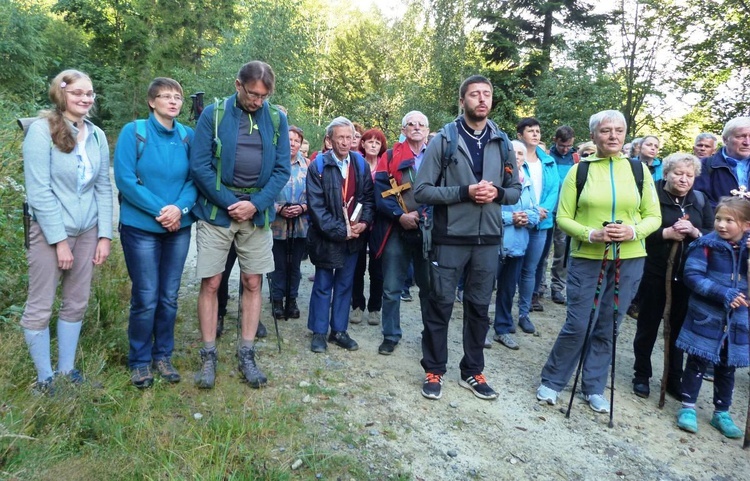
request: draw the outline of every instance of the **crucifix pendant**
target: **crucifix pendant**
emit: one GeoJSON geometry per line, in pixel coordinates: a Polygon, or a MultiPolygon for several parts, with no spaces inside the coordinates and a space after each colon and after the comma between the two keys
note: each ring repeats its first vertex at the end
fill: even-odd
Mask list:
{"type": "Polygon", "coordinates": [[[478,148],[481,149],[482,145],[481,146],[481,141],[479,138],[477,141],[478,148]]]}

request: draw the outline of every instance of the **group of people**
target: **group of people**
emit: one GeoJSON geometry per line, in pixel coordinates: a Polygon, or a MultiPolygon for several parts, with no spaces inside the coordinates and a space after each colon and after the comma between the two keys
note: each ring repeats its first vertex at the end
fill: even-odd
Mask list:
{"type": "MultiPolygon", "coordinates": [[[[288,123],[285,111],[268,101],[276,82],[272,67],[256,60],[242,66],[235,81],[235,93],[206,107],[194,130],[177,122],[185,98],[180,83],[168,78],[154,78],[147,92],[149,118],[128,123],[119,134],[114,157],[115,181],[120,193],[120,238],[132,286],[128,331],[131,383],[140,389],[152,385],[155,373],[173,384],[182,378],[172,362],[178,293],[194,222],[197,248],[198,314],[202,343],[196,385],[207,390],[215,386],[218,357],[215,339],[223,331],[217,296],[231,249],[240,263],[241,295],[237,359],[242,378],[255,389],[268,383],[256,360],[255,342],[260,325],[262,276],[268,274],[274,317],[297,318],[301,261],[306,253],[316,268],[307,319],[313,353],[326,352],[329,342],[352,352],[360,347],[348,332],[349,322],[361,322],[365,309],[371,324],[383,323],[379,354],[391,355],[401,341],[400,306],[403,288],[411,270],[418,287],[422,320],[423,397],[440,400],[448,358],[448,326],[460,283],[463,303],[463,350],[458,383],[483,400],[498,397],[483,374],[490,324],[494,341],[516,350],[515,325],[528,334],[536,331],[530,312],[542,309],[548,252],[552,249],[551,300],[567,306],[566,319],[543,368],[536,398],[553,406],[578,366],[584,398],[595,412],[609,412],[613,405],[604,396],[621,317],[641,285],[633,383],[634,394],[648,398],[652,352],[666,303],[669,328],[667,392],[682,401],[677,425],[691,432],[697,431],[696,398],[708,363],[716,364],[713,425],[729,438],[740,432],[729,416],[735,367],[748,366],[747,280],[741,268],[747,261],[750,206],[745,189],[750,168],[750,118],[740,117],[725,125],[722,150],[710,134],[698,136],[694,155],[680,153],[658,159],[659,138],[642,138],[632,156],[623,154],[627,125],[622,113],[608,109],[590,117],[590,141],[574,148],[574,131],[565,125],[556,130],[549,153],[542,147],[540,123],[532,117],[520,120],[513,141],[489,119],[494,89],[487,77],[470,76],[459,87],[461,114],[431,137],[426,115],[415,110],[402,117],[401,139],[388,149],[384,133],[376,128],[359,132],[348,118],[338,116],[325,128],[325,148],[308,159],[301,152],[305,132],[288,123]],[[368,261],[372,284],[369,303],[364,304],[362,279],[368,261]],[[497,284],[495,322],[489,322],[489,306],[497,284]],[[511,313],[518,290],[518,322],[511,313]]],[[[21,322],[37,375],[37,389],[49,391],[59,381],[83,382],[74,360],[94,267],[109,257],[114,200],[109,177],[109,148],[104,133],[87,119],[96,97],[90,77],[68,69],[53,79],[49,93],[54,106],[31,125],[23,145],[25,178],[31,214],[28,301],[21,322]],[[61,280],[63,300],[57,323],[58,369],[52,370],[49,326],[56,289],[61,280]]]]}

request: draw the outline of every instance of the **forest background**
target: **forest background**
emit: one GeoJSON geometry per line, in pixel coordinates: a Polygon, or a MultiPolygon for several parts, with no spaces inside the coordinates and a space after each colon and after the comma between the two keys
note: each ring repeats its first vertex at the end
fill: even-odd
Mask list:
{"type": "MultiPolygon", "coordinates": [[[[415,108],[426,113],[434,129],[457,115],[457,88],[464,77],[477,72],[489,76],[495,86],[493,117],[505,130],[512,131],[518,118],[531,115],[540,119],[547,142],[558,125],[571,124],[581,140],[587,139],[587,118],[596,111],[612,108],[624,111],[629,124],[629,137],[656,133],[662,140],[664,153],[689,149],[696,134],[703,131],[719,132],[726,119],[748,112],[749,8],[743,0],[710,1],[692,0],[591,2],[583,0],[408,0],[380,3],[380,7],[355,7],[353,1],[306,0],[3,0],[0,4],[0,101],[4,119],[30,115],[46,104],[48,80],[63,68],[76,68],[90,73],[98,94],[96,120],[113,140],[126,122],[146,115],[145,88],[154,76],[170,76],[181,82],[187,94],[205,90],[207,101],[230,94],[239,65],[254,58],[269,62],[277,74],[277,90],[271,101],[286,106],[292,122],[306,129],[315,149],[322,126],[339,114],[365,125],[383,129],[391,141],[397,136],[402,115],[415,108]]],[[[187,120],[189,106],[186,102],[181,120],[187,120]]]]}

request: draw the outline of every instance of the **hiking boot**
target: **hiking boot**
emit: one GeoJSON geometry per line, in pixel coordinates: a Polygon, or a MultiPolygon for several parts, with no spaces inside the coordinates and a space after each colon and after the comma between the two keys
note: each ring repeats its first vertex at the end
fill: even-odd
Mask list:
{"type": "Polygon", "coordinates": [[[216,337],[219,338],[221,337],[224,331],[224,316],[219,315],[217,319],[217,322],[216,337]]]}
{"type": "Polygon", "coordinates": [[[601,394],[593,394],[589,395],[585,395],[584,398],[589,404],[590,408],[594,411],[598,413],[609,413],[609,401],[601,394]]]}
{"type": "Polygon", "coordinates": [[[710,424],[721,432],[726,437],[733,439],[742,438],[745,433],[735,425],[728,412],[724,411],[719,412],[714,412],[710,424]]]}
{"type": "Polygon", "coordinates": [[[634,303],[629,306],[629,307],[627,311],[627,315],[634,319],[638,320],[639,310],[639,306],[634,303]]]}
{"type": "Polygon", "coordinates": [[[443,383],[443,376],[439,374],[430,373],[426,373],[426,375],[421,392],[424,398],[430,399],[437,400],[441,398],[442,394],[441,390],[443,383]]]}
{"type": "Polygon", "coordinates": [[[370,325],[376,326],[380,324],[381,320],[381,311],[377,310],[379,311],[372,311],[368,312],[367,322],[369,326],[370,325]]]}
{"type": "MultiPolygon", "coordinates": [[[[679,428],[685,431],[692,433],[697,433],[698,431],[696,412],[694,408],[683,408],[678,411],[677,424],[679,428]]],[[[712,426],[713,424],[713,418],[712,420],[712,426]]]]}
{"type": "Polygon", "coordinates": [[[403,289],[400,297],[401,301],[410,302],[414,299],[413,298],[411,294],[409,289],[403,289]]]}
{"type": "Polygon", "coordinates": [[[327,344],[325,334],[313,333],[311,345],[311,351],[317,353],[325,353],[327,349],[327,344]]]}
{"type": "Polygon", "coordinates": [[[351,312],[349,319],[350,323],[355,324],[360,324],[362,321],[363,314],[363,310],[359,308],[354,308],[351,312]]]}
{"type": "Polygon", "coordinates": [[[545,402],[550,405],[555,405],[559,392],[555,391],[552,389],[542,384],[538,387],[537,391],[536,396],[539,401],[545,402]]]}
{"type": "Polygon", "coordinates": [[[540,312],[544,311],[544,308],[541,302],[539,294],[535,293],[532,295],[531,306],[531,310],[533,311],[540,312]]]}
{"type": "Polygon", "coordinates": [[[520,346],[518,344],[511,334],[495,334],[493,338],[495,341],[499,343],[512,350],[518,350],[520,346]]]}
{"type": "Polygon", "coordinates": [[[288,319],[300,319],[300,310],[297,304],[296,298],[287,298],[285,310],[285,317],[288,319]]]}
{"type": "Polygon", "coordinates": [[[528,334],[534,334],[536,331],[535,327],[530,320],[528,316],[520,316],[519,319],[518,324],[522,331],[528,334]]]}
{"type": "Polygon", "coordinates": [[[648,383],[638,382],[633,384],[633,393],[638,397],[646,399],[650,396],[650,387],[648,383]]]}
{"type": "Polygon", "coordinates": [[[356,351],[359,347],[356,341],[351,338],[346,331],[332,331],[328,337],[328,341],[334,343],[340,347],[350,351],[356,351]]]}
{"type": "Polygon", "coordinates": [[[202,366],[200,372],[196,374],[195,381],[198,388],[203,389],[212,389],[215,383],[217,359],[217,350],[214,348],[210,350],[201,347],[200,352],[202,366]]]}
{"type": "Polygon", "coordinates": [[[266,326],[261,322],[259,320],[258,327],[256,333],[256,337],[259,338],[263,338],[267,337],[268,333],[266,326]]]}
{"type": "Polygon", "coordinates": [[[39,381],[35,382],[32,388],[32,393],[37,396],[46,395],[52,397],[54,396],[55,389],[54,388],[54,378],[51,376],[43,381],[39,381]]]}
{"type": "Polygon", "coordinates": [[[275,319],[285,319],[285,313],[283,304],[283,300],[272,300],[272,314],[275,319]]]}
{"type": "Polygon", "coordinates": [[[552,291],[551,296],[552,301],[557,304],[564,304],[566,303],[566,299],[564,295],[563,295],[561,291],[552,291]]]}
{"type": "Polygon", "coordinates": [[[170,358],[163,358],[153,362],[152,367],[155,371],[156,370],[163,379],[170,383],[177,383],[181,381],[181,377],[177,370],[173,366],[170,358]]]}
{"type": "Polygon", "coordinates": [[[387,339],[384,339],[378,349],[378,353],[382,355],[389,355],[393,353],[398,342],[387,339]]]}
{"type": "Polygon", "coordinates": [[[257,366],[255,359],[255,349],[244,346],[238,352],[238,368],[249,385],[254,388],[259,388],[263,386],[267,383],[267,379],[257,366]]]}
{"type": "Polygon", "coordinates": [[[152,385],[154,380],[153,375],[151,369],[149,365],[142,365],[131,369],[131,383],[136,387],[140,389],[148,388],[152,385]]]}
{"type": "Polygon", "coordinates": [[[496,399],[498,395],[487,383],[484,374],[480,373],[475,375],[464,376],[462,375],[458,382],[460,386],[470,390],[474,393],[475,396],[481,399],[488,400],[496,399]]]}

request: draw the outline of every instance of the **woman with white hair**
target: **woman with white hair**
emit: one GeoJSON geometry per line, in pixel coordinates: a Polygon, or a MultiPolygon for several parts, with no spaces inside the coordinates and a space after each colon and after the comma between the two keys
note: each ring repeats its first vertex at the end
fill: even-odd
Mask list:
{"type": "Polygon", "coordinates": [[[592,140],[598,151],[572,167],[561,188],[557,220],[561,229],[571,237],[571,245],[567,285],[567,317],[543,369],[537,399],[554,405],[560,392],[566,385],[583,355],[582,391],[591,408],[596,412],[605,413],[611,410],[604,394],[613,346],[613,322],[620,322],[624,310],[615,312],[615,285],[619,286],[619,305],[627,306],[635,293],[643,270],[645,251],[643,240],[660,226],[661,218],[658,201],[652,178],[640,162],[633,164],[621,152],[626,133],[626,121],[621,112],[610,110],[593,115],[589,123],[592,140]],[[579,171],[587,173],[580,191],[578,183],[579,171]],[[636,178],[637,168],[641,169],[642,185],[636,178]]]}

